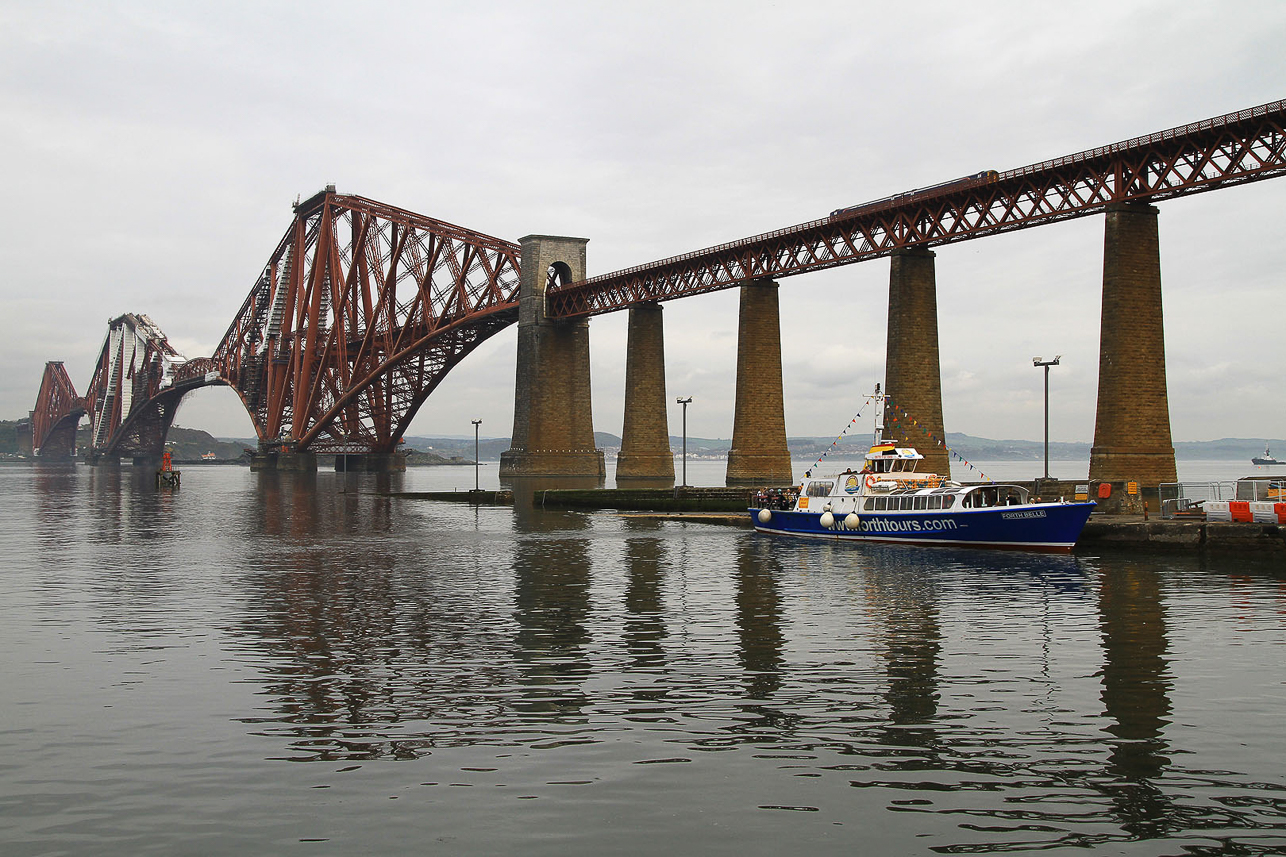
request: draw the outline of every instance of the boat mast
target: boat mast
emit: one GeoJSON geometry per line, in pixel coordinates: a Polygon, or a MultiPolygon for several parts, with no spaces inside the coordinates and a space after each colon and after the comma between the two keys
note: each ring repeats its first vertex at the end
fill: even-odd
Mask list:
{"type": "Polygon", "coordinates": [[[875,401],[874,423],[875,423],[872,446],[878,445],[882,441],[884,408],[885,398],[881,393],[881,385],[877,383],[875,389],[874,397],[875,401]]]}

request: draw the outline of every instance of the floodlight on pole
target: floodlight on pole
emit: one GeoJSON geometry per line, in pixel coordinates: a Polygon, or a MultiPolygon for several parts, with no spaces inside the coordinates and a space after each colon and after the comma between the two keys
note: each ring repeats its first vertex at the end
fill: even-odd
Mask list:
{"type": "Polygon", "coordinates": [[[1044,457],[1045,465],[1044,480],[1050,480],[1049,467],[1049,368],[1059,364],[1062,355],[1057,355],[1050,361],[1045,361],[1039,356],[1033,358],[1033,366],[1044,368],[1044,457]]]}
{"type": "Polygon", "coordinates": [[[687,437],[686,430],[686,411],[687,407],[693,400],[691,396],[686,397],[677,397],[675,401],[683,406],[682,429],[683,434],[682,453],[682,486],[686,488],[686,441],[687,437]]]}

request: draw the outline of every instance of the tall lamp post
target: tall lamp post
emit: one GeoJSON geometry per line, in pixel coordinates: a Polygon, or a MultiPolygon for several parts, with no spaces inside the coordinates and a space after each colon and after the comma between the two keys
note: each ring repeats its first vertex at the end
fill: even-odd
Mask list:
{"type": "Polygon", "coordinates": [[[480,491],[479,482],[479,427],[482,422],[480,418],[471,421],[475,428],[475,491],[480,491]]]}
{"type": "Polygon", "coordinates": [[[1062,355],[1056,355],[1052,361],[1043,361],[1041,357],[1033,357],[1033,366],[1038,367],[1044,367],[1044,455],[1045,465],[1044,480],[1050,480],[1049,465],[1049,367],[1058,365],[1062,355]]]}
{"type": "Polygon", "coordinates": [[[683,433],[682,454],[682,486],[686,488],[686,406],[692,402],[692,396],[686,397],[677,397],[675,401],[683,406],[682,413],[682,429],[683,433]]]}

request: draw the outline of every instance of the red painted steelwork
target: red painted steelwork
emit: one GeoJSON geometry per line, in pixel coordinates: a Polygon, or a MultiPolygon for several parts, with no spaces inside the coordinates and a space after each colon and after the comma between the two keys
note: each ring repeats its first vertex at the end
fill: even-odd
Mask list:
{"type": "MultiPolygon", "coordinates": [[[[486,339],[518,319],[519,247],[513,243],[361,197],[337,194],[332,187],[295,207],[295,216],[212,357],[183,362],[146,316],[125,315],[113,321],[83,403],[93,425],[92,455],[159,455],[181,396],[199,386],[226,384],[236,390],[252,417],[262,447],[339,453],[392,452],[421,404],[455,365],[486,339]]],[[[997,175],[989,171],[835,212],[831,217],[571,284],[555,276],[547,293],[548,316],[585,316],[622,309],[634,303],[669,299],[886,256],[902,247],[931,246],[1092,214],[1117,201],[1163,199],[1286,174],[1284,102],[1274,103],[997,175]]],[[[76,395],[59,364],[49,364],[32,433],[37,440],[75,412],[61,408],[76,395]]]]}
{"type": "Polygon", "coordinates": [[[115,456],[159,456],[163,450],[165,437],[182,394],[172,388],[172,369],[184,359],[169,343],[165,335],[146,315],[127,313],[111,321],[84,401],[92,424],[90,457],[115,456]]]}
{"type": "Polygon", "coordinates": [[[951,182],[844,210],[830,217],[561,286],[551,282],[547,295],[549,317],[587,316],[615,311],[643,301],[658,301],[729,288],[758,279],[784,277],[880,257],[906,247],[929,247],[1097,213],[1114,201],[1156,201],[1286,174],[1286,101],[1276,102],[976,180],[951,182]]]}
{"type": "Polygon", "coordinates": [[[338,453],[392,452],[416,411],[449,370],[477,345],[516,320],[520,249],[515,244],[361,197],[340,195],[330,188],[296,207],[296,216],[212,357],[218,376],[238,392],[251,415],[262,445],[338,453]]]}
{"type": "Polygon", "coordinates": [[[46,365],[31,422],[33,449],[42,451],[42,457],[70,457],[74,454],[75,430],[86,410],[84,400],[79,397],[61,361],[50,361],[46,365]]]}

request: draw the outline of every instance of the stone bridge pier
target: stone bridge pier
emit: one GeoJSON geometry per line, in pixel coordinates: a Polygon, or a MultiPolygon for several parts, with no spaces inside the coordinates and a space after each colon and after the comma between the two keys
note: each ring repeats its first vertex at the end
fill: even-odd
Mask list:
{"type": "Polygon", "coordinates": [[[1107,207],[1105,226],[1099,377],[1094,442],[1091,450],[1089,480],[1113,482],[1137,481],[1146,487],[1178,481],[1169,417],[1164,342],[1157,208],[1145,203],[1116,203],[1107,207]]]}
{"type": "Polygon", "coordinates": [[[625,399],[621,449],[618,456],[615,478],[619,487],[673,487],[675,480],[673,453],[670,447],[666,390],[662,306],[654,301],[630,306],[628,322],[625,399]]]}
{"type": "Polygon", "coordinates": [[[942,400],[936,294],[935,254],[927,249],[915,248],[895,252],[891,258],[886,350],[885,389],[891,403],[885,412],[883,438],[900,445],[913,447],[925,457],[918,469],[950,476],[950,462],[946,447],[942,400]]]}
{"type": "Polygon", "coordinates": [[[727,486],[783,486],[793,483],[792,463],[787,445],[785,429],[778,284],[771,280],[759,280],[741,285],[740,291],[734,424],[725,480],[727,486]]]}
{"type": "Polygon", "coordinates": [[[586,278],[586,238],[530,235],[520,239],[522,261],[520,287],[514,422],[510,449],[502,453],[499,474],[502,481],[532,477],[579,478],[603,483],[606,473],[603,452],[595,447],[591,408],[589,335],[588,319],[551,319],[546,317],[545,287],[552,272],[560,282],[574,282],[586,278]]]}

